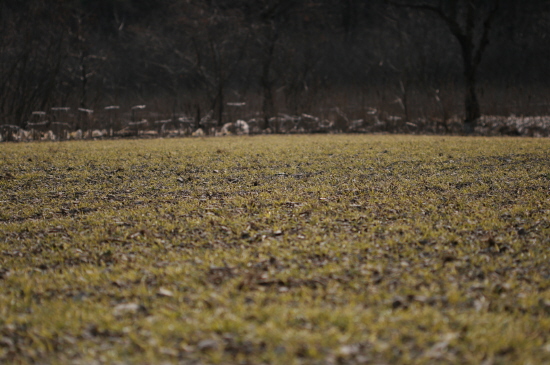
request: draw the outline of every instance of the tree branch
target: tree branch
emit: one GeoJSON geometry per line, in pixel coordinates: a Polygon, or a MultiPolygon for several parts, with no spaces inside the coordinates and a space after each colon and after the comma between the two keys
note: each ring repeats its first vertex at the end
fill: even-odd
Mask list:
{"type": "Polygon", "coordinates": [[[483,24],[483,30],[479,45],[474,55],[473,61],[475,65],[478,65],[481,61],[482,56],[485,50],[489,43],[489,33],[496,15],[498,12],[500,4],[500,0],[495,0],[495,5],[485,20],[483,24]]]}
{"type": "Polygon", "coordinates": [[[399,7],[403,7],[430,12],[436,15],[444,21],[454,36],[458,39],[461,44],[466,40],[466,36],[464,32],[461,28],[457,20],[447,15],[443,10],[441,6],[436,6],[425,4],[406,4],[389,0],[388,3],[395,6],[399,7]]]}

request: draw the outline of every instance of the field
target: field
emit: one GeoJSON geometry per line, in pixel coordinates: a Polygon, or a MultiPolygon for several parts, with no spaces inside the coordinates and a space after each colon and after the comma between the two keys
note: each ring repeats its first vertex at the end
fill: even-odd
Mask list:
{"type": "Polygon", "coordinates": [[[57,142],[0,145],[0,363],[21,364],[211,364],[537,364],[550,363],[550,143],[549,139],[354,135],[322,135],[57,142]]]}

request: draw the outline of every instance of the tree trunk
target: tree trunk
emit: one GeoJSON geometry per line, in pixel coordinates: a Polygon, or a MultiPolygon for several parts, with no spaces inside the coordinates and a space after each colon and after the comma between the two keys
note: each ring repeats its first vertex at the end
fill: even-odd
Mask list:
{"type": "Polygon", "coordinates": [[[87,108],[87,91],[88,77],[88,73],[86,65],[86,60],[87,56],[86,52],[82,51],[80,55],[80,69],[81,73],[80,77],[81,83],[81,88],[80,103],[79,103],[81,108],[87,108]]]}
{"type": "Polygon", "coordinates": [[[475,8],[474,1],[470,0],[466,2],[466,16],[464,32],[459,37],[459,42],[461,43],[464,68],[465,96],[465,108],[464,131],[467,133],[472,133],[476,127],[477,121],[481,115],[480,108],[476,91],[476,79],[477,69],[481,59],[481,55],[485,46],[484,44],[480,44],[476,49],[475,42],[475,8]]]}
{"type": "Polygon", "coordinates": [[[264,122],[264,129],[267,129],[269,126],[269,118],[273,116],[274,105],[272,89],[272,83],[270,77],[270,69],[271,59],[264,60],[264,61],[261,79],[262,92],[263,92],[262,110],[264,122]]]}
{"type": "Polygon", "coordinates": [[[218,127],[222,127],[224,123],[223,119],[224,105],[224,87],[223,82],[221,79],[218,85],[217,97],[216,99],[217,103],[216,107],[217,113],[217,123],[218,127]]]}
{"type": "Polygon", "coordinates": [[[449,1],[450,5],[450,12],[446,13],[441,1],[439,6],[429,5],[414,5],[398,4],[398,5],[432,12],[445,22],[449,29],[460,45],[463,64],[465,95],[464,103],[465,115],[463,128],[466,133],[472,133],[474,130],[481,115],[480,106],[476,90],[477,78],[476,79],[477,70],[484,52],[489,42],[489,32],[499,8],[500,0],[494,0],[492,3],[493,7],[484,18],[480,21],[480,14],[475,0],[464,0],[460,2],[463,6],[462,13],[459,8],[459,0],[449,1]],[[481,25],[481,33],[476,34],[476,28],[481,25]],[[460,13],[465,14],[462,18],[460,13]]]}
{"type": "Polygon", "coordinates": [[[477,125],[477,122],[481,116],[480,106],[476,89],[477,82],[476,77],[477,68],[464,54],[464,67],[465,89],[465,109],[464,132],[468,133],[472,133],[477,125]]]}
{"type": "MultiPolygon", "coordinates": [[[[274,58],[275,48],[278,37],[277,31],[273,29],[269,29],[266,39],[267,45],[263,53],[262,72],[260,79],[263,97],[262,104],[262,110],[264,121],[264,129],[269,128],[269,118],[274,116],[274,111],[273,84],[273,80],[271,76],[271,69],[274,58]]],[[[278,133],[278,127],[276,122],[274,126],[275,130],[274,133],[278,133]]]]}

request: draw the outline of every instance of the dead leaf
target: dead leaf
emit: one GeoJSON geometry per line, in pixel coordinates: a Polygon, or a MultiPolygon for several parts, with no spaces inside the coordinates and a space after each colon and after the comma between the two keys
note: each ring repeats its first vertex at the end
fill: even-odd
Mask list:
{"type": "Polygon", "coordinates": [[[206,339],[201,341],[197,344],[197,348],[201,351],[207,351],[216,350],[218,347],[218,343],[216,340],[210,339],[206,339]]]}
{"type": "Polygon", "coordinates": [[[173,292],[165,288],[160,287],[157,293],[158,296],[168,297],[172,297],[174,296],[173,292]]]}
{"type": "Polygon", "coordinates": [[[143,305],[136,303],[124,303],[116,306],[115,305],[113,313],[115,316],[119,316],[127,314],[136,314],[140,312],[147,312],[147,310],[143,305]]]}

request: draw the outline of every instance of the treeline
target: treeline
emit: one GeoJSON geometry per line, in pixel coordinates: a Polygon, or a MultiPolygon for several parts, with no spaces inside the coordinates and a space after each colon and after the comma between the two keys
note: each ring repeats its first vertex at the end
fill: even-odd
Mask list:
{"type": "Polygon", "coordinates": [[[474,102],[478,102],[482,115],[536,115],[549,113],[550,2],[546,0],[515,1],[431,0],[203,0],[3,0],[0,5],[0,122],[25,128],[34,112],[63,108],[98,110],[115,105],[126,111],[136,104],[147,105],[147,110],[168,115],[191,118],[198,123],[208,115],[219,125],[239,119],[263,120],[267,129],[270,118],[283,114],[294,115],[311,114],[323,120],[371,120],[373,114],[380,120],[399,120],[404,124],[417,119],[432,120],[446,128],[454,116],[467,120],[476,117],[474,102]]]}

